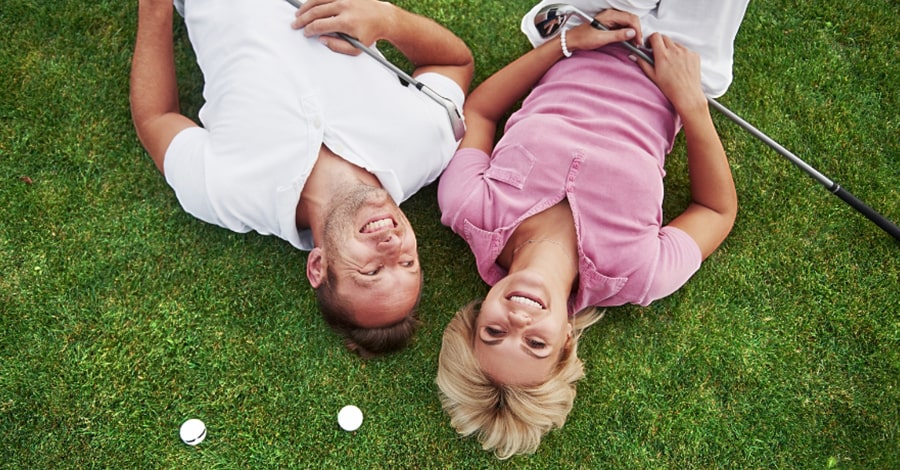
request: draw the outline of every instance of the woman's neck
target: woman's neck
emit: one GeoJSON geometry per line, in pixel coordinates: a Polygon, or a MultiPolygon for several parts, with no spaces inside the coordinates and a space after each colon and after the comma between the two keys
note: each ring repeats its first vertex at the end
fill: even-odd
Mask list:
{"type": "Polygon", "coordinates": [[[528,269],[538,272],[546,279],[569,293],[574,285],[578,274],[578,261],[577,238],[572,211],[566,199],[559,203],[525,220],[515,231],[502,251],[497,261],[511,272],[528,269]]]}

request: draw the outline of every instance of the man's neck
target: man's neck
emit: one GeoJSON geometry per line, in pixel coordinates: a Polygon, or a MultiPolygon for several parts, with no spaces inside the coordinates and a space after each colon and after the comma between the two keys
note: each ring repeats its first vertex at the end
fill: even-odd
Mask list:
{"type": "Polygon", "coordinates": [[[296,224],[299,229],[308,228],[312,230],[314,240],[320,240],[325,217],[325,210],[335,194],[349,185],[365,184],[375,187],[382,187],[380,181],[372,174],[360,167],[348,162],[334,153],[323,144],[321,148],[316,162],[304,185],[296,210],[296,224]]]}

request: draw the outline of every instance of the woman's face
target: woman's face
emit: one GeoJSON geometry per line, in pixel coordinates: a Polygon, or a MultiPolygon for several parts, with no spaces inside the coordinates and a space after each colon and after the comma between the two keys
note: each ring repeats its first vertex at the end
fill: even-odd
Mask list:
{"type": "Polygon", "coordinates": [[[572,332],[568,317],[567,303],[568,295],[549,292],[540,276],[530,272],[516,272],[507,276],[492,287],[482,304],[475,323],[474,348],[475,356],[484,372],[496,382],[513,385],[528,385],[540,383],[546,380],[559,360],[572,332]]]}

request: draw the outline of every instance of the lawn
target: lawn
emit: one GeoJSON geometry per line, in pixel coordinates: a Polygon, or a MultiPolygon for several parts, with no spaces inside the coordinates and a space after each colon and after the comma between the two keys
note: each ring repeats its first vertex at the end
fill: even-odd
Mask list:
{"type": "MultiPolygon", "coordinates": [[[[587,373],[566,426],[549,434],[536,454],[500,462],[471,439],[457,438],[440,406],[434,379],[442,329],[457,308],[486,292],[465,242],[440,224],[434,184],[403,204],[417,232],[426,282],[420,312],[422,326],[411,348],[386,358],[364,362],[346,351],[320,318],[304,275],[305,254],[272,237],[231,233],[186,215],[135,137],[128,108],[128,74],[136,24],[136,2],[2,0],[0,15],[0,269],[0,468],[237,468],[300,467],[391,468],[896,468],[900,467],[900,244],[794,166],[722,116],[715,116],[735,177],[742,208],[732,235],[681,291],[650,306],[612,308],[583,338],[580,350],[587,373]],[[197,448],[181,444],[177,429],[188,417],[205,420],[210,434],[197,448]],[[350,402],[364,410],[366,422],[353,434],[338,429],[336,412],[350,402]]],[[[721,102],[893,221],[900,222],[900,68],[900,5],[895,0],[807,1],[752,1],[736,43],[735,81],[721,102]]],[[[529,48],[517,25],[532,0],[395,2],[445,24],[467,41],[477,60],[476,84],[529,48]]],[[[202,81],[183,28],[178,26],[176,48],[184,111],[194,117],[201,103],[202,81]]],[[[689,199],[683,141],[668,160],[666,215],[676,215],[689,199]]]]}

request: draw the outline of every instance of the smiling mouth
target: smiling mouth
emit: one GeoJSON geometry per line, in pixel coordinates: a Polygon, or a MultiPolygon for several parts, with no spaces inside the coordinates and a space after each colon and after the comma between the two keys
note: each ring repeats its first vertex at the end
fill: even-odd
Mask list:
{"type": "Polygon", "coordinates": [[[396,224],[392,217],[386,217],[380,219],[374,220],[367,223],[360,229],[360,233],[368,234],[378,232],[378,231],[390,228],[395,228],[396,224]]]}
{"type": "Polygon", "coordinates": [[[538,301],[534,299],[520,295],[512,295],[508,297],[509,302],[510,301],[527,307],[536,308],[543,310],[546,309],[544,305],[538,301]]]}

